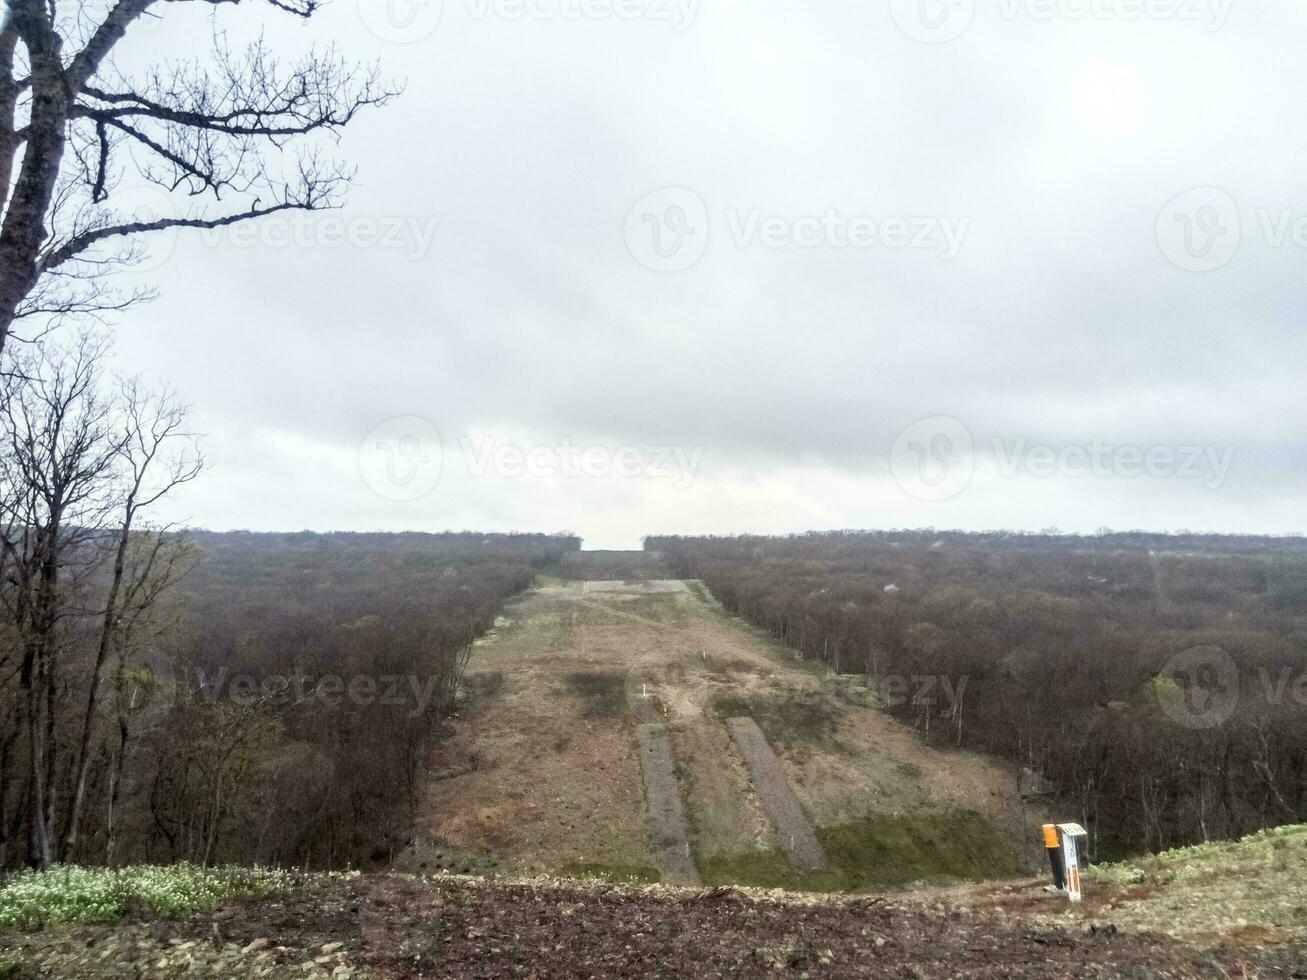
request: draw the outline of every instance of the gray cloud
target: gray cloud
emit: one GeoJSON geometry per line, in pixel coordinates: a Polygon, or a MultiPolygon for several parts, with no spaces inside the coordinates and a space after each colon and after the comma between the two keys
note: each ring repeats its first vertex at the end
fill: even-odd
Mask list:
{"type": "MultiPolygon", "coordinates": [[[[1294,5],[1234,5],[1222,30],[1176,20],[1003,16],[1011,3],[978,3],[970,28],[950,44],[920,44],[897,30],[888,4],[704,3],[688,31],[657,22],[501,20],[448,0],[435,33],[414,45],[388,45],[366,33],[353,0],[333,5],[311,30],[278,24],[273,38],[288,50],[329,39],[409,80],[404,98],[347,134],[343,149],[360,166],[360,182],[341,220],[435,229],[428,248],[413,231],[392,248],[311,239],[292,246],[184,237],[158,272],[164,298],[122,324],[119,356],[139,370],[172,378],[201,408],[216,469],[183,503],[189,517],[210,527],[569,527],[599,544],[631,544],[644,531],[791,530],[810,526],[1137,527],[1286,531],[1301,527],[1304,331],[1300,278],[1307,247],[1266,241],[1260,213],[1306,215],[1299,44],[1307,14],[1294,5]],[[644,479],[519,480],[470,476],[448,450],[471,431],[526,445],[703,446],[703,470],[688,491],[644,479]],[[993,439],[1052,445],[1236,446],[1236,461],[1218,489],[1166,478],[1105,478],[991,479],[993,439]],[[732,241],[731,224],[752,212],[792,222],[833,212],[844,218],[944,217],[969,223],[956,258],[913,247],[777,247],[732,241]],[[395,506],[362,487],[353,461],[362,437],[381,421],[402,414],[430,418],[445,440],[447,470],[434,494],[417,505],[395,506]],[[903,428],[927,416],[957,417],[975,437],[977,480],[955,499],[923,504],[891,479],[890,450],[903,428]],[[1226,267],[1204,274],[1176,268],[1156,241],[1158,216],[1177,193],[1206,185],[1225,189],[1240,208],[1241,245],[1226,267]],[[706,205],[710,237],[702,258],[683,272],[654,273],[634,259],[623,234],[628,211],[645,195],[667,186],[690,188],[706,205]]],[[[140,58],[206,40],[208,21],[181,8],[167,26],[139,39],[140,58]]],[[[221,12],[236,33],[258,21],[247,11],[221,12]]]]}

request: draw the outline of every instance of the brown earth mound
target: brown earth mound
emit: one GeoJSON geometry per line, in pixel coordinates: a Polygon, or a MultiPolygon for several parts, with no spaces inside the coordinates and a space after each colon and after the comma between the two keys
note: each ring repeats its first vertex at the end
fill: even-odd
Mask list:
{"type": "Polygon", "coordinates": [[[55,930],[42,934],[0,936],[0,945],[26,962],[17,977],[321,976],[407,978],[742,977],[775,976],[812,977],[1290,977],[1307,959],[1304,946],[1224,947],[1206,952],[1163,937],[1127,934],[1106,926],[1065,930],[1004,916],[948,907],[913,905],[877,898],[842,901],[779,900],[726,888],[700,892],[563,885],[547,882],[510,884],[373,875],[312,884],[282,897],[239,903],[213,914],[182,921],[55,930]]]}

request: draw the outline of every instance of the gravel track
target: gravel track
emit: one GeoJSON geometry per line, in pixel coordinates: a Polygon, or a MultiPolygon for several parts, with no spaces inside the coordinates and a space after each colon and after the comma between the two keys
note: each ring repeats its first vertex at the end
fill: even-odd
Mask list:
{"type": "Polygon", "coordinates": [[[802,807],[766,738],[752,718],[731,718],[727,724],[736,745],[750,771],[755,789],[775,829],[778,840],[791,864],[798,870],[807,871],[825,870],[829,866],[827,858],[802,807]]]}
{"type": "Polygon", "coordinates": [[[698,885],[700,880],[690,853],[687,826],[675,772],[671,743],[666,726],[662,724],[643,724],[639,728],[640,755],[649,813],[650,834],[656,860],[666,885],[698,885]]]}

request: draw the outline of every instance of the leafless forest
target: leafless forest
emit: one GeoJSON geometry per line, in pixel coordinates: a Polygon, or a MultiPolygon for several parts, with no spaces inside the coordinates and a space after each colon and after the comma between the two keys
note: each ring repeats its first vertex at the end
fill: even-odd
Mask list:
{"type": "Polygon", "coordinates": [[[1075,807],[1092,834],[1096,857],[1108,857],[1236,836],[1267,826],[1300,822],[1307,811],[1307,705],[1302,696],[1300,665],[1307,643],[1307,540],[1108,532],[1092,537],[907,531],[813,534],[782,538],[646,538],[682,576],[701,577],[724,605],[807,657],[837,671],[893,680],[889,700],[926,737],[993,752],[1037,773],[1056,796],[1075,807]],[[924,690],[913,678],[947,679],[955,698],[936,685],[924,690]],[[1218,676],[1225,662],[1238,670],[1233,677],[1218,676]]]}

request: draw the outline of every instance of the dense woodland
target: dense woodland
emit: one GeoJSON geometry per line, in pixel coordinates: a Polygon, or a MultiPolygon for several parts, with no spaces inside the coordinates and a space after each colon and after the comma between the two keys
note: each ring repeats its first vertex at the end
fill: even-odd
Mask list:
{"type": "MultiPolygon", "coordinates": [[[[492,625],[503,600],[529,586],[538,569],[556,564],[580,542],[564,536],[453,534],[269,534],[196,532],[169,539],[186,553],[186,572],[155,611],[148,641],[127,646],[121,683],[105,685],[90,727],[91,766],[74,839],[65,825],[74,775],[75,742],[87,701],[93,657],[85,626],[102,606],[108,551],[93,541],[86,549],[100,567],[85,577],[84,606],[71,612],[60,632],[61,677],[54,692],[53,797],[60,848],[58,859],[111,864],[181,860],[343,867],[383,862],[406,843],[433,743],[442,737],[473,640],[492,625]]],[[[8,732],[6,785],[13,784],[2,819],[9,841],[26,841],[26,743],[16,725],[21,709],[13,677],[4,693],[8,732]]],[[[9,866],[31,860],[25,847],[9,848],[9,866]]]]}
{"type": "Polygon", "coordinates": [[[1098,858],[1244,834],[1260,827],[1307,820],[1307,681],[1297,684],[1307,670],[1307,539],[1104,533],[1087,537],[1022,534],[970,534],[928,531],[816,533],[790,537],[649,538],[645,543],[681,576],[701,578],[724,606],[808,657],[842,673],[865,673],[874,682],[903,677],[893,709],[928,737],[993,752],[1043,775],[1053,786],[1061,808],[1088,825],[1098,858]],[[1209,704],[1208,678],[1169,672],[1175,657],[1194,649],[1227,651],[1239,671],[1230,717],[1205,727],[1187,727],[1162,708],[1168,696],[1209,704]],[[923,694],[911,677],[946,677],[923,694]]]}
{"type": "Polygon", "coordinates": [[[134,838],[152,849],[151,857],[330,866],[386,861],[408,842],[433,746],[444,734],[473,641],[491,627],[504,600],[530,586],[536,573],[580,545],[577,539],[539,535],[423,534],[198,534],[193,535],[202,557],[183,587],[184,628],[179,660],[189,670],[183,702],[154,740],[155,758],[141,766],[150,779],[137,787],[144,806],[134,838]],[[258,683],[258,696],[239,706],[245,677],[258,683]]]}

